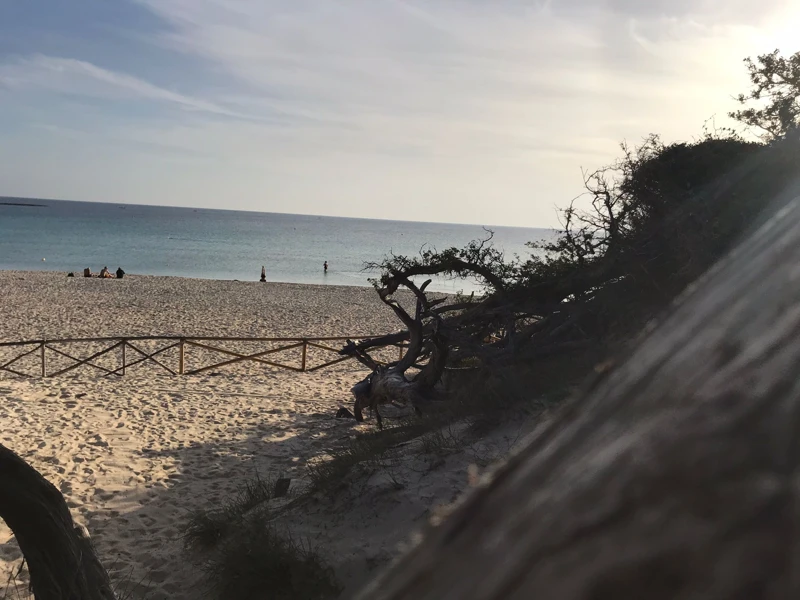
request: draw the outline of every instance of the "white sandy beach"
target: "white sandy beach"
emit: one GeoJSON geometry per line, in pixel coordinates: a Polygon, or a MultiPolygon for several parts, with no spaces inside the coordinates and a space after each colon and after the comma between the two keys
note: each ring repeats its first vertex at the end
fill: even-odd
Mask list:
{"type": "MultiPolygon", "coordinates": [[[[182,552],[181,529],[190,511],[212,507],[233,493],[240,484],[252,475],[281,474],[302,485],[307,461],[348,438],[357,429],[375,426],[333,418],[338,406],[351,404],[349,388],[367,373],[352,360],[312,373],[298,373],[256,364],[234,365],[192,376],[176,377],[145,363],[117,378],[86,367],[58,377],[24,379],[0,372],[0,442],[20,454],[63,492],[77,521],[87,526],[102,558],[116,580],[134,581],[134,598],[201,598],[200,576],[182,552]]],[[[225,336],[330,336],[379,334],[398,330],[397,320],[369,288],[250,283],[132,276],[123,280],[69,279],[62,273],[0,272],[0,341],[69,337],[142,335],[225,336]]],[[[404,468],[405,489],[386,497],[380,481],[373,482],[377,500],[366,497],[342,503],[340,513],[320,505],[297,517],[297,529],[330,558],[349,591],[397,553],[397,544],[439,504],[451,502],[466,485],[466,467],[474,458],[461,456],[436,478],[404,468]]],[[[9,529],[0,524],[0,578],[19,564],[20,554],[9,529]]],[[[512,431],[496,450],[481,448],[483,454],[505,452],[516,437],[512,431]]],[[[334,355],[321,353],[308,360],[329,360],[334,355]]],[[[94,345],[82,349],[69,350],[85,357],[94,345]]],[[[6,348],[0,363],[13,354],[6,348]]],[[[165,364],[174,357],[162,355],[165,364]]]]}

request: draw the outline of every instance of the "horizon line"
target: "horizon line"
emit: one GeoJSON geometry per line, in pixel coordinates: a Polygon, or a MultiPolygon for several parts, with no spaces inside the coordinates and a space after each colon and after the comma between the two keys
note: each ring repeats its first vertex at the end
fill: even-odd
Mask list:
{"type": "Polygon", "coordinates": [[[267,211],[236,209],[214,208],[195,206],[185,206],[139,203],[125,203],[90,200],[81,200],[54,198],[44,198],[28,196],[14,196],[0,195],[0,200],[8,199],[15,200],[54,202],[67,202],[125,206],[141,206],[157,208],[172,208],[192,210],[201,210],[263,214],[271,214],[293,216],[316,217],[339,219],[409,223],[441,225],[454,225],[480,227],[491,230],[495,228],[541,230],[550,231],[558,231],[553,227],[542,227],[503,225],[494,224],[488,225],[475,223],[432,221],[426,221],[410,219],[391,219],[376,217],[351,217],[347,216],[273,211],[267,211]]]}

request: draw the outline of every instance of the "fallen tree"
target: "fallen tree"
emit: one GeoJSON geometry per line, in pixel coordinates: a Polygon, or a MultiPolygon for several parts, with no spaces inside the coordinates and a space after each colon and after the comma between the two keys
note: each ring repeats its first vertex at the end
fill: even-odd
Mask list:
{"type": "Polygon", "coordinates": [[[97,557],[87,531],[74,523],[62,494],[37,471],[9,449],[0,444],[0,516],[12,530],[21,550],[30,575],[30,588],[36,600],[115,600],[108,575],[97,557]]]}
{"type": "Polygon", "coordinates": [[[380,339],[376,345],[369,342],[357,344],[349,340],[342,353],[354,356],[373,372],[351,389],[355,399],[354,414],[357,421],[363,421],[363,408],[369,408],[375,412],[378,424],[382,429],[382,421],[378,408],[381,403],[400,401],[411,404],[419,414],[422,405],[433,399],[436,393],[434,388],[440,379],[445,367],[449,350],[446,338],[440,330],[441,317],[434,311],[440,302],[429,299],[424,292],[431,282],[430,278],[418,287],[407,277],[397,277],[378,289],[379,297],[397,316],[407,328],[406,332],[390,335],[380,339]],[[401,359],[389,365],[381,365],[366,352],[369,347],[381,346],[408,340],[407,351],[401,359]],[[412,291],[416,298],[416,309],[413,318],[393,296],[401,284],[412,291]],[[420,370],[411,382],[405,373],[413,367],[420,370]]]}
{"type": "Polygon", "coordinates": [[[800,424],[800,284],[800,200],[796,198],[691,289],[659,327],[615,369],[603,373],[588,385],[583,396],[568,404],[438,526],[428,529],[425,539],[359,596],[371,600],[450,600],[633,598],[783,599],[800,596],[800,581],[796,576],[800,546],[794,534],[797,498],[796,472],[800,461],[797,434],[800,424]]]}
{"type": "Polygon", "coordinates": [[[492,245],[492,234],[463,248],[423,249],[417,257],[389,256],[384,261],[366,266],[381,273],[373,283],[380,299],[395,313],[405,329],[377,339],[348,343],[340,353],[356,357],[373,372],[353,388],[356,418],[362,420],[362,410],[392,401],[410,402],[419,410],[435,395],[445,369],[465,365],[486,367],[570,355],[631,334],[720,258],[758,217],[765,205],[789,184],[800,165],[800,142],[791,139],[769,146],[710,135],[696,143],[666,145],[653,135],[636,148],[623,147],[624,157],[614,165],[585,176],[586,195],[562,211],[563,225],[554,240],[531,245],[531,257],[509,259],[492,245]],[[484,291],[477,297],[443,299],[425,291],[433,277],[473,279],[484,291]],[[369,355],[375,348],[406,342],[409,350],[402,360],[383,365],[369,355]],[[406,290],[415,300],[416,310],[406,310],[396,299],[398,290],[406,290]]]}

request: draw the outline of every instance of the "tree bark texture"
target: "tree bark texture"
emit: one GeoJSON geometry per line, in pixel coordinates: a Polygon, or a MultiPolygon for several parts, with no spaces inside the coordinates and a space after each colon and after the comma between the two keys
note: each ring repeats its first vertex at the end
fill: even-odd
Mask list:
{"type": "Polygon", "coordinates": [[[599,377],[537,433],[483,485],[473,490],[441,524],[426,531],[423,540],[359,596],[371,600],[675,599],[800,599],[800,479],[797,474],[800,463],[800,198],[789,203],[683,295],[663,321],[620,366],[599,377]]]}
{"type": "Polygon", "coordinates": [[[85,530],[74,523],[62,494],[38,472],[12,451],[0,444],[0,516],[14,533],[28,567],[32,591],[36,600],[113,600],[114,596],[107,573],[96,556],[93,546],[85,530]]]}

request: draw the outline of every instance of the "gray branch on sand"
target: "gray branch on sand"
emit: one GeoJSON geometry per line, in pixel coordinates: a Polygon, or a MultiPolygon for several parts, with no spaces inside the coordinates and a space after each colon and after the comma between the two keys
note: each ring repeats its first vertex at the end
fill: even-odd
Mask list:
{"type": "Polygon", "coordinates": [[[354,385],[351,391],[354,397],[354,416],[357,421],[363,421],[363,409],[368,408],[375,413],[379,429],[383,427],[378,405],[398,401],[412,405],[417,413],[421,414],[421,407],[436,395],[434,388],[441,379],[449,350],[445,338],[438,330],[439,318],[431,312],[436,303],[427,298],[424,291],[433,280],[427,279],[419,288],[404,275],[399,274],[392,277],[387,284],[377,290],[380,300],[389,307],[406,327],[408,331],[388,335],[377,341],[356,344],[350,340],[340,353],[353,356],[373,371],[366,378],[354,385]],[[408,339],[407,351],[401,359],[388,365],[380,365],[369,356],[367,349],[396,343],[408,339]],[[401,284],[416,296],[416,308],[412,317],[392,296],[401,284]],[[421,369],[413,379],[407,378],[406,372],[413,367],[421,369]],[[420,364],[424,354],[428,359],[426,363],[420,364]]]}
{"type": "Polygon", "coordinates": [[[37,471],[12,451],[0,444],[0,516],[13,531],[28,567],[31,590],[36,600],[114,600],[115,596],[112,590],[108,575],[98,559],[86,530],[74,523],[62,494],[37,471]]]}
{"type": "Polygon", "coordinates": [[[618,368],[605,369],[579,398],[567,405],[527,441],[525,447],[489,476],[442,523],[426,531],[422,542],[364,591],[360,598],[374,600],[482,600],[544,598],[574,599],[603,598],[788,598],[800,596],[800,545],[794,533],[797,517],[797,473],[800,451],[800,197],[789,204],[685,293],[668,316],[618,368]]]}

